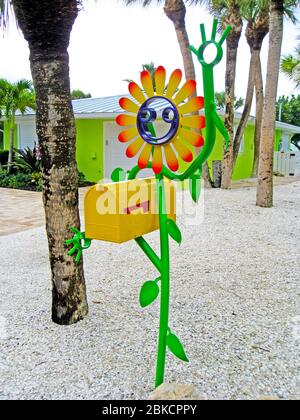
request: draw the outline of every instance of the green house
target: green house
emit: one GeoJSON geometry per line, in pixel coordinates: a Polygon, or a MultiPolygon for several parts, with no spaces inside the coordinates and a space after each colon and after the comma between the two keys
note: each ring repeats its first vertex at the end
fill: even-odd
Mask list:
{"type": "MultiPolygon", "coordinates": [[[[121,129],[115,122],[115,117],[123,111],[119,105],[120,95],[111,97],[83,99],[72,101],[76,120],[77,136],[77,159],[79,170],[85,174],[87,180],[94,182],[110,177],[111,172],[118,166],[126,170],[135,165],[136,159],[128,159],[125,154],[126,145],[119,142],[117,138],[121,129]]],[[[245,179],[250,177],[253,163],[254,141],[254,127],[255,121],[254,117],[250,117],[241,146],[233,177],[235,179],[245,179]]],[[[37,140],[35,125],[35,114],[32,110],[28,110],[25,115],[16,115],[16,125],[15,146],[22,149],[28,147],[33,148],[37,140]]],[[[277,121],[276,128],[275,151],[288,151],[290,147],[290,140],[293,135],[300,132],[300,128],[277,121]]],[[[9,132],[7,124],[2,122],[0,126],[0,149],[9,149],[9,132]]],[[[219,135],[216,145],[209,162],[222,159],[223,140],[219,135]]],[[[236,125],[238,125],[240,114],[236,113],[236,125]]]]}

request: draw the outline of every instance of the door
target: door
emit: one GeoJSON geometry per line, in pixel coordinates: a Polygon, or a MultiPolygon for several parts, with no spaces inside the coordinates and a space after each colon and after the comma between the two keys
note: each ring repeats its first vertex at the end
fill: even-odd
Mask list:
{"type": "Polygon", "coordinates": [[[19,125],[19,148],[22,149],[28,148],[33,149],[36,143],[37,145],[38,141],[38,138],[36,132],[35,121],[30,121],[32,122],[21,122],[19,125]]]}

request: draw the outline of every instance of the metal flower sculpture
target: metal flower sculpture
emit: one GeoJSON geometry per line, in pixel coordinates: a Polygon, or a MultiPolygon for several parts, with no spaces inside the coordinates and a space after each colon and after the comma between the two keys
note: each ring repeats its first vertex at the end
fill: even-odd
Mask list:
{"type": "MultiPolygon", "coordinates": [[[[160,317],[156,379],[156,387],[164,382],[165,365],[167,349],[182,361],[188,361],[183,345],[172,329],[169,317],[170,283],[170,262],[169,243],[170,237],[178,243],[182,243],[182,236],[174,214],[170,214],[166,200],[166,189],[171,181],[191,180],[191,194],[194,201],[198,201],[200,192],[198,188],[202,173],[202,166],[211,154],[216,140],[216,129],[222,134],[227,145],[229,141],[228,134],[222,121],[217,114],[214,96],[214,67],[222,60],[223,54],[222,46],[230,31],[230,26],[225,30],[219,41],[216,40],[218,21],[214,20],[211,37],[207,41],[204,24],[200,26],[202,39],[202,43],[198,49],[190,47],[202,66],[203,75],[204,97],[194,97],[197,82],[189,80],[180,88],[182,74],[180,70],[174,70],[167,84],[165,67],[159,66],[155,73],[155,84],[147,70],[141,73],[142,88],[132,81],[128,86],[132,98],[121,98],[120,105],[127,113],[117,116],[117,123],[126,129],[119,134],[119,142],[128,143],[126,154],[130,159],[138,155],[138,164],[127,174],[119,167],[112,173],[112,179],[119,188],[124,188],[124,181],[127,176],[127,182],[137,182],[136,178],[139,172],[146,168],[153,169],[155,176],[158,212],[158,220],[151,219],[143,233],[159,229],[160,233],[160,255],[157,255],[141,234],[127,231],[125,240],[118,236],[108,236],[108,229],[101,231],[99,223],[94,223],[95,211],[91,209],[90,203],[95,204],[100,191],[95,186],[86,199],[86,234],[87,238],[120,242],[133,238],[153,264],[159,273],[159,277],[152,281],[148,281],[142,286],[140,294],[140,303],[142,307],[148,306],[160,296],[160,317]],[[215,45],[217,52],[214,62],[208,63],[204,58],[204,51],[211,44],[215,45]],[[193,147],[203,147],[198,156],[194,158],[193,147]],[[182,172],[178,172],[182,162],[191,164],[182,172]],[[205,141],[200,133],[202,128],[206,128],[205,141]],[[203,107],[205,116],[198,115],[203,107]]],[[[83,233],[76,231],[73,239],[66,242],[74,246],[68,255],[76,253],[78,262],[84,249],[91,245],[83,233]]],[[[130,219],[131,207],[127,207],[115,224],[125,228],[130,219]]],[[[138,225],[147,217],[149,202],[144,202],[132,207],[142,209],[138,225]]],[[[111,184],[103,185],[101,191],[111,191],[111,184]]],[[[116,201],[120,201],[120,193],[116,192],[116,201]]],[[[101,219],[102,226],[109,219],[101,219]]]]}

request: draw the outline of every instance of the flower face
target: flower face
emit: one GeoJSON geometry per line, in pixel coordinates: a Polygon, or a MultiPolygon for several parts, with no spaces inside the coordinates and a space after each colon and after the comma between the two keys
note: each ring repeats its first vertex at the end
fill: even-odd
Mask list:
{"type": "Polygon", "coordinates": [[[119,105],[130,114],[120,114],[116,120],[119,125],[127,128],[119,134],[119,141],[125,143],[130,142],[125,154],[130,158],[135,157],[139,152],[138,165],[140,169],[146,168],[152,156],[152,168],[157,175],[162,171],[164,156],[169,169],[175,172],[179,169],[179,158],[188,163],[193,160],[193,154],[188,146],[199,147],[203,146],[204,142],[199,130],[205,127],[205,118],[196,113],[204,107],[204,98],[200,97],[192,97],[196,90],[196,82],[192,80],[188,81],[178,90],[182,77],[182,70],[174,70],[166,87],[166,70],[161,66],[155,71],[154,84],[148,71],[141,72],[141,81],[143,90],[134,82],[129,83],[129,92],[135,101],[128,98],[122,98],[119,105]]]}

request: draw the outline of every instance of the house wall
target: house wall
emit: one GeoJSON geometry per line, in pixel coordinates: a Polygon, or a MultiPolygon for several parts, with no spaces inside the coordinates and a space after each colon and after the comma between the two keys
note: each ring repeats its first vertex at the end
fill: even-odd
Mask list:
{"type": "MultiPolygon", "coordinates": [[[[104,132],[103,127],[105,122],[108,122],[112,120],[92,119],[76,119],[77,139],[77,159],[79,171],[84,173],[87,180],[94,182],[98,181],[104,177],[104,132]]],[[[254,147],[253,138],[254,140],[254,125],[249,124],[245,130],[243,151],[239,155],[236,164],[233,176],[233,180],[243,179],[251,177],[252,171],[254,147]]],[[[216,144],[208,162],[211,170],[213,160],[222,160],[223,146],[223,137],[217,132],[216,144]]],[[[5,122],[4,127],[5,134],[4,137],[4,149],[9,150],[9,126],[5,122]]],[[[275,144],[275,151],[279,151],[279,146],[282,134],[282,130],[276,129],[275,144]]],[[[16,127],[15,134],[15,147],[18,147],[18,127],[16,127]]],[[[183,162],[180,166],[180,171],[183,171],[189,165],[183,162]]],[[[203,134],[205,138],[205,129],[203,134]]]]}
{"type": "MultiPolygon", "coordinates": [[[[9,150],[10,144],[10,131],[9,124],[6,122],[4,122],[4,150],[9,150]]],[[[18,146],[18,124],[16,124],[16,126],[14,136],[14,147],[17,148],[18,146]]]]}

